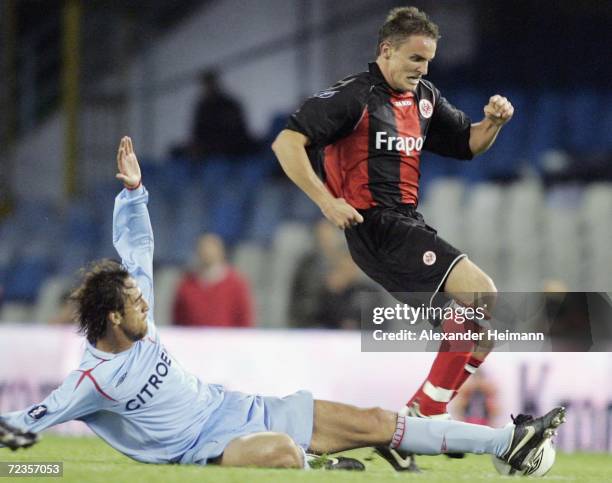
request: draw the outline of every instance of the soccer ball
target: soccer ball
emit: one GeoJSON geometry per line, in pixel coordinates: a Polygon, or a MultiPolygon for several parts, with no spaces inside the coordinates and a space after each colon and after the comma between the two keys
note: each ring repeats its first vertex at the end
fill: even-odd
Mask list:
{"type": "Polygon", "coordinates": [[[521,470],[517,470],[513,468],[501,459],[492,455],[493,464],[498,473],[505,475],[511,475],[532,476],[539,477],[547,474],[554,464],[556,453],[552,440],[547,438],[529,453],[526,459],[531,463],[528,468],[521,470]]]}

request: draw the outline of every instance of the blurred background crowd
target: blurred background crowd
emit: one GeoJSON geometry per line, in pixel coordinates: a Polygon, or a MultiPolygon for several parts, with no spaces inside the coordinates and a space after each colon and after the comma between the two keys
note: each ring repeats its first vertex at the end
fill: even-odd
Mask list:
{"type": "MultiPolygon", "coordinates": [[[[353,265],[340,232],[323,220],[317,207],[284,177],[268,146],[303,99],[351,73],[361,71],[374,57],[377,30],[394,1],[270,0],[247,2],[236,0],[127,0],[122,2],[66,0],[2,0],[0,16],[0,122],[0,322],[71,323],[72,315],[68,294],[77,269],[90,260],[114,255],[111,236],[113,199],[121,187],[114,179],[114,156],[121,134],[132,135],[143,170],[143,181],[150,193],[149,208],[155,233],[156,323],[190,326],[358,328],[362,297],[389,299],[353,265]]],[[[464,251],[494,279],[500,291],[606,291],[612,287],[612,69],[606,47],[612,43],[612,3],[595,1],[466,1],[412,1],[440,25],[442,37],[428,76],[451,102],[478,121],[489,96],[500,92],[512,101],[517,112],[488,153],[468,163],[423,153],[420,210],[445,239],[464,251]]]]}

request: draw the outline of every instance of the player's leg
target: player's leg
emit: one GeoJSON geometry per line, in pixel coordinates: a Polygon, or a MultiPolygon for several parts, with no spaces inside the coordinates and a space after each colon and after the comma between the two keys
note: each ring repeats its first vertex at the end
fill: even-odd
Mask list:
{"type": "MultiPolygon", "coordinates": [[[[408,402],[409,414],[424,416],[446,415],[446,407],[466,380],[477,370],[494,346],[490,341],[484,340],[475,344],[462,342],[442,342],[437,356],[425,381],[408,402]]],[[[466,257],[463,257],[451,268],[443,286],[443,291],[454,299],[459,305],[482,309],[488,318],[495,305],[497,290],[492,280],[478,267],[466,257]]],[[[469,330],[476,331],[481,329],[475,321],[458,324],[451,320],[447,320],[444,325],[445,332],[469,330]]]]}
{"type": "MultiPolygon", "coordinates": [[[[495,455],[518,467],[528,463],[529,450],[551,437],[555,430],[565,419],[564,408],[557,408],[541,418],[535,419],[521,415],[515,419],[515,424],[500,429],[454,421],[447,421],[407,417],[377,408],[363,409],[353,406],[325,401],[315,401],[313,408],[313,431],[309,449],[316,453],[330,453],[364,446],[387,445],[402,451],[420,454],[438,454],[446,452],[467,452],[479,454],[486,453],[495,455]]],[[[236,438],[229,443],[219,461],[222,466],[244,466],[290,468],[300,468],[304,466],[304,453],[291,437],[283,433],[261,432],[236,438]]]]}
{"type": "Polygon", "coordinates": [[[512,434],[512,428],[493,429],[489,427],[448,420],[425,419],[403,416],[391,411],[378,408],[364,409],[349,405],[327,401],[316,400],[314,407],[314,427],[310,450],[316,454],[331,453],[366,446],[389,446],[414,453],[431,455],[457,451],[479,453],[502,454],[507,450],[512,434]]]}
{"type": "Polygon", "coordinates": [[[411,453],[433,455],[444,453],[462,452],[480,454],[487,453],[502,458],[516,468],[521,468],[528,463],[531,451],[553,435],[556,428],[565,421],[565,408],[556,408],[542,417],[535,419],[529,416],[520,415],[514,420],[514,424],[501,428],[496,428],[450,420],[440,420],[409,417],[377,408],[363,409],[345,404],[316,400],[314,406],[314,426],[310,450],[316,453],[331,453],[364,446],[388,445],[392,448],[411,453]]]}
{"type": "Polygon", "coordinates": [[[474,263],[465,256],[455,264],[448,275],[443,287],[443,291],[451,296],[459,303],[464,306],[482,307],[489,315],[494,308],[497,296],[497,290],[494,283],[490,277],[474,263]]]}
{"type": "Polygon", "coordinates": [[[282,468],[304,468],[304,453],[287,433],[263,432],[255,433],[236,438],[228,444],[219,460],[219,464],[223,466],[242,467],[248,466],[255,467],[282,468]]]}
{"type": "Polygon", "coordinates": [[[397,413],[379,408],[371,408],[365,409],[350,405],[328,401],[314,400],[314,411],[313,432],[309,450],[316,454],[331,453],[360,447],[390,444],[397,422],[397,413]]]}
{"type": "MultiPolygon", "coordinates": [[[[451,296],[458,296],[464,293],[478,293],[487,294],[485,300],[477,299],[476,304],[494,304],[489,293],[495,294],[496,290],[491,280],[458,250],[437,235],[436,231],[425,223],[422,216],[413,209],[405,207],[397,210],[369,210],[364,214],[365,222],[345,231],[351,255],[360,268],[402,302],[413,304],[429,304],[440,290],[447,292],[452,289],[451,296]]],[[[468,344],[442,344],[428,376],[424,382],[408,401],[406,411],[410,410],[415,415],[429,416],[446,415],[448,403],[456,392],[456,383],[465,376],[466,371],[478,366],[486,356],[487,350],[479,350],[474,353],[472,342],[468,344]]],[[[451,322],[444,325],[444,330],[462,330],[465,326],[451,322]]],[[[460,300],[463,305],[474,305],[473,297],[464,297],[460,300]]]]}
{"type": "MultiPolygon", "coordinates": [[[[465,257],[451,271],[444,285],[444,291],[454,298],[460,305],[478,307],[483,308],[489,319],[495,306],[497,297],[497,289],[491,278],[475,264],[465,257]]],[[[491,351],[494,345],[489,339],[483,338],[472,351],[464,367],[463,371],[455,384],[455,394],[462,385],[479,367],[491,351]]],[[[475,329],[477,324],[472,324],[471,328],[475,329]]]]}
{"type": "Polygon", "coordinates": [[[427,419],[403,416],[396,413],[378,408],[364,409],[349,405],[327,401],[316,400],[314,408],[314,425],[310,451],[319,454],[336,452],[366,446],[387,446],[411,453],[432,455],[456,451],[476,453],[503,454],[507,451],[512,435],[513,427],[497,429],[450,420],[427,419]]]}

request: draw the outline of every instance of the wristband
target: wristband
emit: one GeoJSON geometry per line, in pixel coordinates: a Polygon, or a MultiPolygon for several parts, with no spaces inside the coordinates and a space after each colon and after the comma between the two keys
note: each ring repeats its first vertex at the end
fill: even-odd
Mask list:
{"type": "Polygon", "coordinates": [[[142,184],[141,180],[139,180],[138,184],[136,186],[132,187],[129,186],[124,184],[124,186],[127,190],[132,191],[133,191],[139,188],[142,184]]]}

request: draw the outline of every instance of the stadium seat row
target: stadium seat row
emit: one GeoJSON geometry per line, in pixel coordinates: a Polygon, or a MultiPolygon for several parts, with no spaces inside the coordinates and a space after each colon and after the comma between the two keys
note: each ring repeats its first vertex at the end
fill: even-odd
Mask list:
{"type": "MultiPolygon", "coordinates": [[[[472,185],[455,178],[442,178],[433,182],[420,208],[429,224],[437,228],[440,235],[465,252],[494,279],[499,290],[512,291],[541,291],[547,279],[562,282],[571,290],[603,291],[612,286],[612,252],[608,249],[612,236],[612,226],[605,221],[612,219],[612,184],[600,183],[583,188],[571,185],[547,191],[534,179],[505,186],[487,183],[472,185]]],[[[214,229],[231,223],[229,212],[247,226],[241,232],[249,236],[233,245],[232,260],[251,282],[257,303],[257,321],[262,326],[282,326],[286,323],[291,283],[299,260],[313,245],[310,223],[319,217],[316,208],[296,190],[281,182],[271,181],[261,186],[249,208],[243,199],[241,207],[252,211],[250,220],[239,212],[239,197],[225,212],[220,203],[210,208],[197,189],[177,193],[178,202],[175,207],[165,197],[152,195],[150,209],[156,236],[156,318],[160,324],[169,322],[174,291],[181,269],[190,259],[195,238],[202,229],[214,229]],[[211,216],[215,209],[221,212],[211,216]]],[[[91,258],[114,255],[110,240],[110,219],[105,225],[88,227],[88,214],[77,207],[64,223],[66,231],[77,230],[78,235],[53,254],[44,251],[58,243],[44,238],[47,230],[41,230],[42,239],[31,238],[29,243],[16,236],[13,242],[28,246],[11,248],[21,257],[7,258],[5,248],[10,248],[11,236],[5,225],[0,226],[0,280],[4,288],[4,302],[0,320],[42,320],[59,300],[58,287],[66,283],[66,276],[91,258]],[[79,231],[90,229],[103,234],[101,239],[79,231]],[[94,249],[103,245],[105,249],[102,253],[94,249]]],[[[224,235],[232,232],[225,228],[224,235]]]]}

